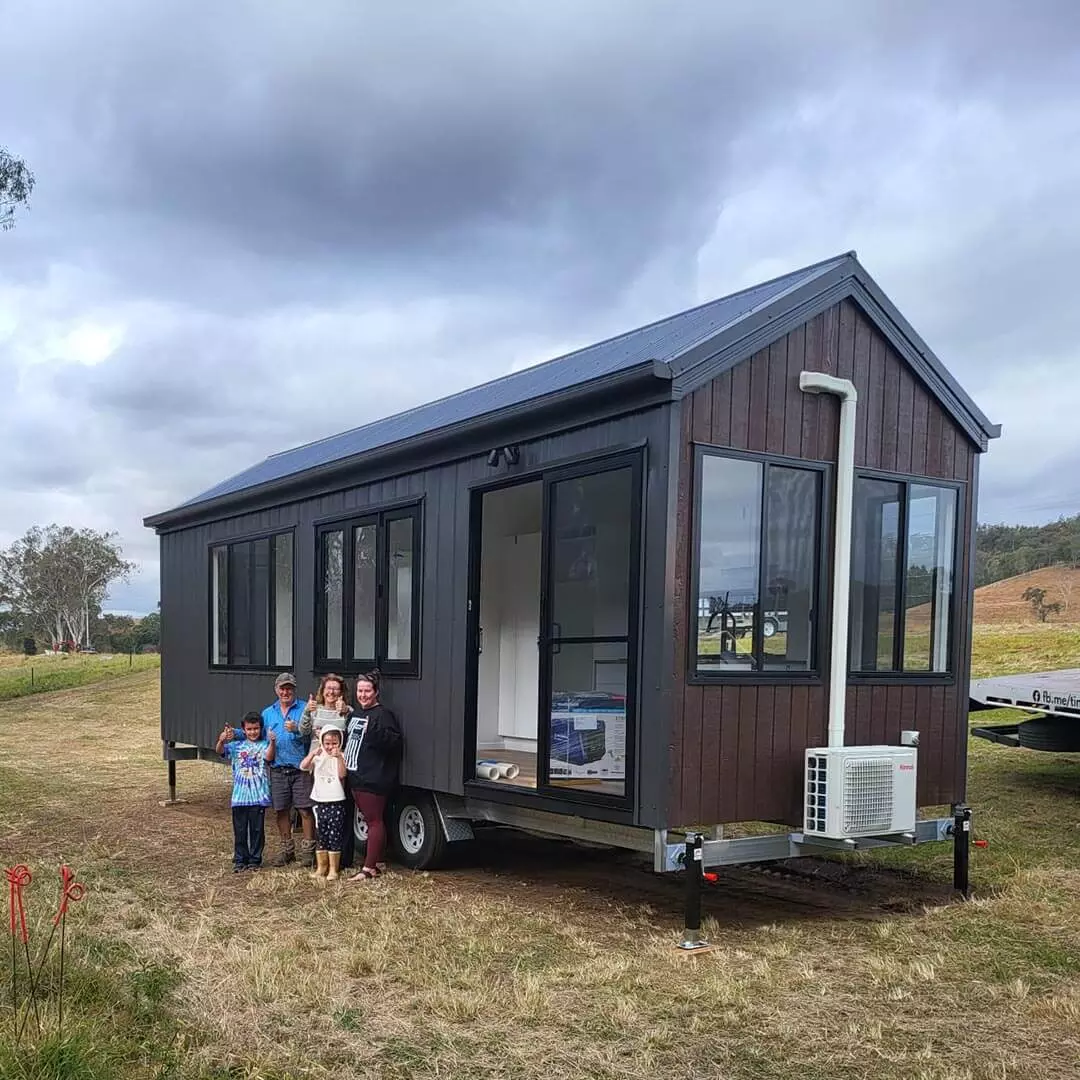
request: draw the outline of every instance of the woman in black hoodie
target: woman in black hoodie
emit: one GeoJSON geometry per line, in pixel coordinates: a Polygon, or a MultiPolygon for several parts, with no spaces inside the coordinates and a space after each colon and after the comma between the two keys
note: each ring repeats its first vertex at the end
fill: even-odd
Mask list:
{"type": "Polygon", "coordinates": [[[384,814],[387,800],[397,786],[402,746],[402,736],[397,719],[391,710],[379,703],[379,672],[375,670],[359,677],[356,684],[357,707],[349,719],[344,754],[351,794],[358,809],[367,823],[367,844],[364,866],[350,878],[350,882],[364,882],[378,876],[386,845],[384,814]]]}

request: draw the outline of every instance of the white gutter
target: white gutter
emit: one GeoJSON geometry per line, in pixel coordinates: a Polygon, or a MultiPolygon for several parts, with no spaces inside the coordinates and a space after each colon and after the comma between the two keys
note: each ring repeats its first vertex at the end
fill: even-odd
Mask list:
{"type": "Polygon", "coordinates": [[[830,681],[828,726],[828,747],[842,747],[845,739],[845,709],[847,682],[849,609],[854,473],[854,454],[857,393],[854,384],[849,380],[816,372],[802,371],[799,377],[800,390],[808,393],[837,395],[841,400],[837,461],[830,681]]]}

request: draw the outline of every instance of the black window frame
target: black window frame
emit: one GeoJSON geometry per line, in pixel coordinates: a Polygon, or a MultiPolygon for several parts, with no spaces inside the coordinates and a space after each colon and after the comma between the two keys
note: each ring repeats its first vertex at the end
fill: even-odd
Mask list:
{"type": "Polygon", "coordinates": [[[345,674],[359,674],[377,667],[383,675],[398,677],[419,677],[421,672],[421,630],[423,583],[423,504],[422,500],[403,504],[372,508],[344,517],[318,522],[315,527],[315,599],[314,644],[315,672],[335,671],[345,674]],[[387,657],[389,628],[388,563],[388,533],[390,523],[411,519],[413,552],[410,641],[410,659],[396,660],[387,657]],[[376,532],[375,656],[353,659],[355,620],[355,537],[357,528],[374,525],[376,532]],[[343,568],[341,618],[341,658],[328,657],[326,647],[328,616],[324,580],[325,534],[341,531],[343,568]]]}
{"type": "MultiPolygon", "coordinates": [[[[958,665],[957,653],[959,604],[962,588],[961,561],[967,516],[966,485],[964,481],[871,469],[856,469],[854,480],[856,485],[860,479],[881,481],[898,485],[903,490],[898,519],[898,536],[901,542],[897,552],[896,585],[896,607],[893,620],[893,667],[889,669],[857,670],[852,667],[853,631],[853,608],[849,599],[848,655],[846,661],[848,682],[863,684],[952,685],[956,682],[958,665]],[[928,669],[904,670],[904,624],[906,612],[909,503],[911,487],[937,488],[955,491],[956,505],[952,551],[953,578],[949,609],[947,652],[948,669],[943,672],[928,669]]],[[[852,527],[854,536],[855,524],[853,512],[852,527]]],[[[857,556],[853,546],[852,560],[857,556]]]]}
{"type": "MultiPolygon", "coordinates": [[[[213,540],[207,544],[207,624],[208,666],[210,671],[276,673],[292,670],[296,657],[297,598],[297,543],[295,526],[213,540]],[[225,549],[228,578],[226,584],[226,603],[229,630],[226,640],[226,657],[231,652],[232,625],[231,582],[233,561],[232,548],[246,545],[251,547],[264,540],[270,542],[269,569],[265,602],[267,617],[267,663],[235,663],[215,661],[214,618],[216,602],[214,564],[217,551],[225,549]],[[288,662],[281,664],[269,662],[271,657],[277,657],[276,620],[272,617],[276,606],[276,557],[273,541],[282,536],[289,536],[291,543],[292,602],[290,610],[291,632],[291,648],[288,662]]],[[[255,596],[256,560],[251,557],[248,566],[249,599],[255,596]]],[[[248,618],[248,657],[255,653],[255,619],[248,618]]]]}
{"type": "MultiPolygon", "coordinates": [[[[775,454],[740,450],[708,444],[694,444],[693,484],[688,535],[689,589],[687,619],[686,678],[689,685],[707,685],[720,683],[783,684],[821,684],[828,659],[829,642],[823,639],[831,606],[831,561],[828,557],[833,499],[833,466],[828,462],[775,454]],[[699,610],[702,470],[706,456],[754,462],[762,465],[757,611],[763,611],[766,595],[767,561],[764,550],[768,533],[767,500],[768,466],[801,469],[818,475],[818,489],[814,585],[816,592],[812,611],[810,665],[804,669],[735,668],[723,671],[700,671],[697,649],[699,610]]],[[[761,656],[764,650],[763,619],[759,617],[754,621],[752,655],[761,656]]]]}

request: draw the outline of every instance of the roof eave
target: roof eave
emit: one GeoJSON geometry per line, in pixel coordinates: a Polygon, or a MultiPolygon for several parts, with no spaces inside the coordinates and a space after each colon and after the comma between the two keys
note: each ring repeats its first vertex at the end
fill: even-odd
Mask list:
{"type": "Polygon", "coordinates": [[[547,412],[563,415],[569,410],[586,406],[594,400],[610,400],[613,395],[644,396],[646,390],[671,383],[672,371],[667,363],[651,359],[625,369],[537,398],[348,457],[208,499],[183,504],[143,519],[144,526],[159,531],[166,530],[204,518],[226,516],[222,511],[279,492],[285,492],[314,481],[326,481],[339,474],[355,473],[359,466],[375,466],[394,458],[417,458],[467,438],[474,438],[525,415],[547,412]]]}

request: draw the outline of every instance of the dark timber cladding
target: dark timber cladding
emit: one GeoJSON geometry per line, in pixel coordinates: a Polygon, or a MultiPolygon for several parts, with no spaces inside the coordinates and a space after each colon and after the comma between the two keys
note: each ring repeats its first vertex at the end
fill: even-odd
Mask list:
{"type": "MultiPolygon", "coordinates": [[[[797,682],[697,684],[687,679],[691,561],[694,543],[693,446],[699,444],[836,462],[839,399],[801,393],[798,374],[806,368],[852,379],[859,394],[856,437],[856,467],[963,482],[958,525],[959,538],[951,681],[861,677],[847,687],[847,743],[896,744],[903,728],[920,730],[918,804],[935,805],[962,799],[965,789],[967,693],[969,672],[970,530],[977,464],[975,447],[856,304],[846,298],[682,399],[676,530],[674,612],[676,674],[668,778],[671,823],[763,820],[801,823],[801,763],[806,746],[822,745],[826,739],[828,632],[820,629],[820,680],[797,682]]],[[[831,559],[832,536],[822,557],[831,559]]]]}
{"type": "MultiPolygon", "coordinates": [[[[463,792],[467,652],[469,523],[471,488],[498,478],[481,453],[375,482],[344,484],[341,489],[161,534],[161,567],[163,623],[162,739],[211,748],[225,721],[235,721],[248,709],[273,702],[274,671],[208,670],[209,615],[208,602],[209,548],[215,542],[293,529],[295,579],[293,664],[302,697],[314,689],[318,677],[314,656],[316,523],[348,516],[357,511],[422,499],[423,529],[420,677],[386,678],[383,698],[399,713],[407,739],[402,782],[435,791],[463,792]]],[[[645,447],[645,505],[663,505],[669,486],[667,456],[670,409],[654,407],[520,443],[519,474],[581,458],[591,460],[623,447],[645,447]]],[[[640,816],[654,822],[665,797],[666,776],[661,765],[669,733],[656,695],[671,662],[664,663],[664,576],[660,572],[643,580],[644,617],[640,679],[642,715],[649,718],[640,733],[641,757],[658,765],[642,768],[635,799],[640,816]]],[[[643,525],[643,557],[663,561],[667,521],[661,513],[650,515],[643,525]]]]}

